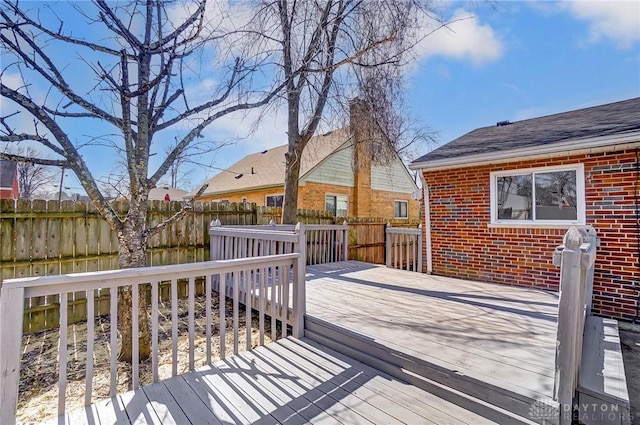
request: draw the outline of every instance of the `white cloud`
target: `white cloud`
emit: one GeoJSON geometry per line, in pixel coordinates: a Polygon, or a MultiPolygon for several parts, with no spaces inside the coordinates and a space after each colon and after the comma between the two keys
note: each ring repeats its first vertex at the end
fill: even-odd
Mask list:
{"type": "Polygon", "coordinates": [[[636,0],[612,1],[575,0],[562,2],[562,7],[570,13],[577,19],[584,20],[589,22],[589,41],[593,42],[603,39],[609,39],[617,43],[624,48],[631,47],[632,44],[640,40],[640,3],[636,0]]]}
{"type": "MultiPolygon", "coordinates": [[[[450,23],[445,28],[441,28],[421,41],[417,48],[416,53],[420,59],[438,55],[465,60],[469,60],[475,65],[482,65],[497,60],[502,56],[504,48],[502,42],[490,26],[481,24],[478,18],[469,12],[462,9],[457,9],[449,21],[450,23]]],[[[431,28],[435,24],[431,23],[431,28]]]]}

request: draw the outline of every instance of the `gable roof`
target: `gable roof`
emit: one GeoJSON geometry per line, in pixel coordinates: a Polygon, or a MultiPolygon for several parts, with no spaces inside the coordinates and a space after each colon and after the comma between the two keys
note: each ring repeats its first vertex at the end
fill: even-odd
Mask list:
{"type": "Polygon", "coordinates": [[[17,176],[17,163],[12,161],[4,160],[0,160],[0,188],[12,188],[14,180],[17,176]]]}
{"type": "Polygon", "coordinates": [[[187,194],[187,191],[181,189],[165,186],[161,186],[153,188],[149,191],[148,198],[150,200],[164,200],[166,194],[169,194],[171,201],[182,201],[184,196],[187,194]]]}
{"type": "MultiPolygon", "coordinates": [[[[289,145],[282,145],[264,151],[248,155],[207,181],[208,187],[201,196],[207,196],[272,187],[283,186],[285,181],[285,155],[289,145]]],[[[351,132],[348,126],[325,134],[312,137],[303,151],[300,174],[300,179],[318,165],[331,154],[351,139],[351,132]]],[[[186,197],[193,196],[198,189],[188,193],[186,197]]]]}
{"type": "Polygon", "coordinates": [[[640,97],[623,101],[572,111],[509,123],[499,123],[493,126],[478,128],[450,142],[415,160],[410,165],[410,169],[422,169],[475,163],[486,161],[521,157],[527,155],[532,155],[603,146],[628,142],[629,135],[633,141],[640,141],[640,97]]]}

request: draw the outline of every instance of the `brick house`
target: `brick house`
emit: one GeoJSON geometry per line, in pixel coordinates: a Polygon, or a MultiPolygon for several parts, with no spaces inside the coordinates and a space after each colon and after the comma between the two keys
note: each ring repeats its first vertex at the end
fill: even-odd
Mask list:
{"type": "Polygon", "coordinates": [[[640,274],[640,97],[614,103],[511,123],[506,121],[490,127],[478,128],[413,161],[409,168],[419,171],[423,180],[426,220],[423,253],[428,272],[455,277],[557,290],[560,270],[552,265],[552,253],[570,225],[594,225],[601,240],[596,262],[593,309],[596,314],[627,320],[636,319],[640,274]]]}
{"type": "Polygon", "coordinates": [[[0,160],[0,199],[19,199],[19,189],[18,178],[17,163],[12,161],[0,160]]]}
{"type": "MultiPolygon", "coordinates": [[[[414,198],[418,188],[404,164],[394,151],[390,157],[378,158],[381,149],[377,141],[366,136],[367,131],[362,132],[357,107],[352,105],[350,126],[313,137],[303,151],[300,175],[298,209],[331,210],[337,217],[371,217],[401,220],[419,220],[419,201],[414,198]]],[[[263,206],[282,206],[284,194],[286,144],[270,149],[249,155],[207,181],[208,189],[197,199],[209,201],[248,202],[263,206]]]]}

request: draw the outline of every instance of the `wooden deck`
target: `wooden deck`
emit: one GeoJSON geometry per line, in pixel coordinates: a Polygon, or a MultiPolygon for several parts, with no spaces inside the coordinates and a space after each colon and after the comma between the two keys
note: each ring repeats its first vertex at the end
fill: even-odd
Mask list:
{"type": "Polygon", "coordinates": [[[307,314],[304,339],[285,339],[198,370],[103,401],[48,422],[52,424],[203,424],[252,423],[401,424],[511,424],[556,423],[530,417],[535,401],[547,402],[552,399],[557,311],[557,294],[542,291],[432,276],[353,261],[307,266],[307,314]]]}
{"type": "Polygon", "coordinates": [[[288,338],[231,358],[208,367],[105,400],[84,409],[71,412],[64,417],[51,420],[47,424],[180,424],[316,424],[471,424],[490,424],[494,423],[435,396],[306,339],[299,340],[288,338]]]}
{"type": "Polygon", "coordinates": [[[526,417],[534,400],[548,401],[553,397],[555,348],[558,294],[525,288],[440,277],[387,268],[366,263],[349,261],[307,267],[307,295],[308,337],[313,338],[314,321],[325,323],[325,337],[315,339],[325,344],[328,329],[335,326],[348,330],[347,352],[352,355],[351,349],[392,362],[400,358],[396,365],[458,389],[498,405],[497,398],[503,396],[508,400],[502,407],[526,417]],[[514,399],[520,401],[521,407],[514,406],[514,399]],[[498,394],[493,400],[492,393],[498,394]]]}

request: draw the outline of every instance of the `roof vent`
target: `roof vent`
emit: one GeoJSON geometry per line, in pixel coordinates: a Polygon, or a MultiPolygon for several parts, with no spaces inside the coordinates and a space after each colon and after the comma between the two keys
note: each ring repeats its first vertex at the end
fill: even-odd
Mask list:
{"type": "Polygon", "coordinates": [[[265,154],[269,151],[267,150],[265,150],[261,152],[261,154],[265,154]]]}
{"type": "Polygon", "coordinates": [[[504,120],[506,121],[501,121],[496,123],[496,126],[499,127],[506,126],[512,124],[509,120],[504,120]]]}
{"type": "Polygon", "coordinates": [[[239,178],[243,177],[243,174],[241,173],[239,174],[238,174],[233,178],[237,179],[241,179],[239,178]]]}
{"type": "Polygon", "coordinates": [[[251,172],[252,176],[254,174],[256,174],[254,170],[254,167],[251,167],[251,172]]]}

